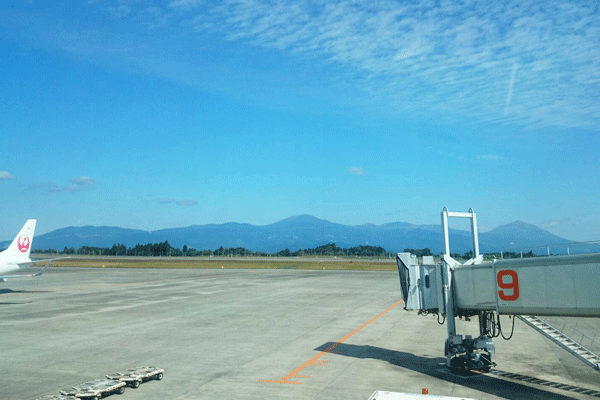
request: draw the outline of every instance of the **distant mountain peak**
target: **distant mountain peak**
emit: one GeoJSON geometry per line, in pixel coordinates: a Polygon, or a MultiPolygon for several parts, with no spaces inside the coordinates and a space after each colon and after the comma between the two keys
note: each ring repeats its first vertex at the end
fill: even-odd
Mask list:
{"type": "Polygon", "coordinates": [[[318,218],[311,215],[305,214],[300,215],[294,216],[280,220],[267,226],[275,227],[278,226],[283,227],[306,228],[312,227],[313,228],[327,226],[340,225],[327,220],[318,218]]]}
{"type": "Polygon", "coordinates": [[[527,223],[521,220],[516,220],[513,222],[506,225],[519,226],[534,226],[534,225],[527,223]]]}
{"type": "MultiPolygon", "coordinates": [[[[351,226],[335,223],[306,214],[302,214],[283,219],[271,224],[259,226],[243,223],[192,225],[182,228],[173,228],[151,231],[104,226],[67,227],[34,237],[33,249],[39,249],[88,246],[99,247],[109,247],[118,242],[132,247],[138,244],[169,242],[172,246],[179,247],[185,245],[199,250],[216,249],[220,247],[242,247],[254,251],[276,252],[286,248],[293,250],[312,248],[328,243],[335,243],[339,246],[347,248],[366,244],[383,247],[390,252],[401,251],[406,248],[429,248],[435,252],[441,251],[441,242],[440,227],[436,225],[417,225],[401,222],[394,222],[381,225],[367,224],[351,226]]],[[[481,252],[507,250],[518,250],[569,242],[534,225],[519,220],[479,234],[481,252]]],[[[470,232],[450,229],[450,239],[452,251],[460,253],[471,249],[472,244],[470,232]]],[[[0,243],[0,247],[9,245],[10,241],[0,243]]]]}
{"type": "Polygon", "coordinates": [[[276,222],[313,222],[317,221],[322,222],[329,222],[329,221],[322,219],[316,217],[308,214],[300,214],[302,215],[292,216],[276,222]]]}
{"type": "Polygon", "coordinates": [[[567,239],[561,238],[532,224],[518,220],[508,224],[500,226],[484,234],[489,243],[493,243],[502,250],[507,250],[514,249],[525,250],[529,247],[544,246],[568,243],[567,239]]]}
{"type": "Polygon", "coordinates": [[[543,230],[535,225],[531,224],[525,222],[520,220],[517,220],[511,223],[499,226],[491,231],[489,232],[498,232],[508,230],[516,230],[514,229],[522,230],[543,231],[543,230]]]}

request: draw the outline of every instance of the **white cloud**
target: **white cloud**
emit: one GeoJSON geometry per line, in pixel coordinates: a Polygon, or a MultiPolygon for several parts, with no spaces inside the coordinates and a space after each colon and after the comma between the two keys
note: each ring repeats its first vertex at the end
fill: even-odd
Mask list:
{"type": "Polygon", "coordinates": [[[189,199],[178,199],[162,197],[163,198],[157,198],[154,200],[160,204],[175,204],[179,206],[186,207],[191,207],[199,205],[197,204],[199,203],[195,200],[189,199]]]}
{"type": "Polygon", "coordinates": [[[352,167],[347,170],[348,173],[356,175],[365,175],[365,173],[362,167],[352,167]]]}
{"type": "Polygon", "coordinates": [[[502,157],[498,155],[486,154],[481,154],[477,156],[477,159],[491,161],[497,161],[502,160],[502,157]]]}
{"type": "Polygon", "coordinates": [[[508,113],[508,112],[512,95],[515,79],[517,67],[517,63],[514,63],[512,69],[511,75],[509,83],[507,96],[506,105],[504,113],[505,117],[508,113]]]}
{"type": "Polygon", "coordinates": [[[170,14],[160,7],[152,5],[141,10],[138,17],[147,27],[153,29],[162,27],[166,26],[171,18],[170,14]]]}
{"type": "Polygon", "coordinates": [[[77,185],[83,186],[92,184],[96,181],[94,179],[88,176],[80,176],[71,179],[71,182],[77,185]]]}
{"type": "Polygon", "coordinates": [[[108,10],[110,14],[115,20],[119,20],[126,17],[127,16],[132,12],[132,7],[128,5],[124,4],[121,4],[115,7],[109,7],[108,10]]]}
{"type": "Polygon", "coordinates": [[[94,179],[88,176],[80,176],[69,179],[72,185],[59,185],[51,183],[32,184],[25,187],[26,190],[35,191],[47,191],[51,193],[69,193],[85,191],[90,190],[91,186],[95,181],[94,179]]]}
{"type": "Polygon", "coordinates": [[[203,3],[203,1],[201,0],[173,0],[175,1],[171,1],[168,5],[169,7],[178,9],[183,10],[189,10],[198,6],[199,5],[203,3]]]}
{"type": "Polygon", "coordinates": [[[198,204],[198,202],[196,200],[188,199],[177,200],[176,204],[180,206],[197,206],[198,204]]]}
{"type": "Polygon", "coordinates": [[[7,171],[0,171],[0,180],[13,180],[15,179],[13,175],[7,171]]]}
{"type": "Polygon", "coordinates": [[[51,193],[58,193],[65,192],[69,193],[81,191],[82,190],[79,186],[75,185],[67,185],[45,184],[33,184],[35,185],[30,185],[25,188],[28,190],[34,191],[39,190],[47,191],[51,193]]]}
{"type": "Polygon", "coordinates": [[[541,221],[538,225],[539,226],[544,228],[561,227],[568,225],[577,225],[579,221],[577,221],[571,217],[561,217],[563,218],[558,218],[541,221]]]}
{"type": "Polygon", "coordinates": [[[175,202],[175,199],[171,198],[167,198],[161,197],[163,198],[158,198],[154,200],[160,204],[171,204],[175,202]]]}

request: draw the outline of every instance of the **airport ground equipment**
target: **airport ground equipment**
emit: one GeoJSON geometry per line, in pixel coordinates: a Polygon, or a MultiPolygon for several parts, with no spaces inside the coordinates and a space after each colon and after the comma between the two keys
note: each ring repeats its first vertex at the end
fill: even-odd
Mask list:
{"type": "Polygon", "coordinates": [[[62,395],[44,395],[46,396],[38,397],[35,399],[33,400],[76,400],[76,398],[72,396],[62,395]]]}
{"type": "Polygon", "coordinates": [[[146,366],[142,367],[137,367],[131,368],[111,374],[106,375],[106,378],[112,380],[117,380],[125,383],[132,388],[138,388],[141,383],[151,380],[162,380],[164,372],[165,371],[161,368],[150,366],[146,366]]]}
{"type": "Polygon", "coordinates": [[[456,397],[440,396],[425,394],[414,394],[393,392],[383,391],[375,391],[369,399],[370,400],[417,400],[421,399],[423,400],[427,399],[436,400],[476,400],[462,397],[456,397]]]}
{"type": "MultiPolygon", "coordinates": [[[[417,310],[421,315],[434,314],[447,323],[448,336],[445,343],[446,365],[455,371],[468,370],[480,370],[486,372],[493,366],[492,357],[494,350],[493,338],[500,336],[508,340],[512,335],[512,328],[509,336],[500,322],[500,315],[533,315],[556,316],[600,317],[600,297],[596,294],[600,283],[600,254],[594,254],[497,260],[484,263],[480,253],[475,212],[471,208],[468,213],[451,212],[444,208],[441,215],[443,247],[444,251],[440,263],[435,263],[433,257],[418,258],[410,253],[399,253],[396,258],[399,272],[400,287],[406,310],[417,310]],[[451,257],[448,230],[448,218],[470,218],[473,241],[473,257],[462,264],[451,257]],[[480,335],[476,338],[456,334],[455,317],[469,319],[478,315],[480,335]]],[[[514,329],[514,317],[511,323],[514,329]]]]}
{"type": "Polygon", "coordinates": [[[61,390],[60,392],[62,395],[73,396],[77,398],[99,400],[100,398],[108,396],[115,393],[119,394],[123,394],[127,383],[119,381],[106,379],[99,379],[86,382],[80,384],[72,387],[71,389],[61,390]]]}

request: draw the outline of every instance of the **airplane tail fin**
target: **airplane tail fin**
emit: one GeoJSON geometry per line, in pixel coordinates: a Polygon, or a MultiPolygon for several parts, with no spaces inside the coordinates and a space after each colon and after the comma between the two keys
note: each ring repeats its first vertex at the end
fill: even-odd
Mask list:
{"type": "Polygon", "coordinates": [[[30,219],[25,224],[8,248],[4,252],[12,261],[17,262],[29,260],[30,251],[36,224],[36,219],[30,219]]]}

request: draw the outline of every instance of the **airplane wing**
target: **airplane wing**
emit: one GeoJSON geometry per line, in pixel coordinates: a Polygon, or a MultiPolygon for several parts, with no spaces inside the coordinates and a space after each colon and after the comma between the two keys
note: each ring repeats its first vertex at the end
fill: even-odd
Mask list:
{"type": "Polygon", "coordinates": [[[36,263],[41,263],[46,262],[45,266],[41,270],[31,274],[4,275],[0,276],[0,282],[4,282],[8,279],[14,279],[30,277],[36,277],[42,275],[47,269],[49,265],[52,261],[63,259],[72,258],[70,257],[61,257],[57,258],[31,261],[20,263],[16,263],[21,267],[26,267],[36,263]]]}

